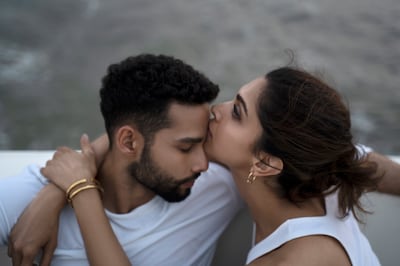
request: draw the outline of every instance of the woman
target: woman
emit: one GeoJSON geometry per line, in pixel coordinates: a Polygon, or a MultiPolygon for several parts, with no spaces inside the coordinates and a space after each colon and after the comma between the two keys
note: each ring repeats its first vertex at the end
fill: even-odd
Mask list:
{"type": "Polygon", "coordinates": [[[290,68],[280,68],[269,73],[264,77],[256,79],[241,88],[234,101],[215,106],[212,111],[214,117],[209,126],[209,138],[205,146],[211,160],[217,161],[227,166],[232,173],[240,193],[249,208],[255,224],[255,245],[248,255],[247,264],[256,265],[379,265],[378,261],[367,241],[358,228],[356,210],[363,210],[359,201],[363,192],[375,189],[377,180],[371,178],[376,170],[376,165],[363,163],[363,159],[357,157],[356,149],[352,142],[349,112],[337,92],[316,78],[303,71],[290,68]]]}
{"type": "MultiPolygon", "coordinates": [[[[209,133],[205,148],[210,159],[223,164],[231,171],[239,191],[250,210],[255,226],[254,246],[250,252],[246,263],[251,265],[380,265],[369,244],[358,228],[357,221],[361,219],[356,211],[363,210],[359,200],[362,194],[377,187],[377,179],[371,178],[376,171],[376,166],[360,158],[352,141],[349,112],[336,91],[313,76],[303,71],[290,68],[280,68],[252,81],[241,88],[233,101],[214,106],[211,111],[213,116],[209,126],[209,133]]],[[[81,228],[89,258],[92,264],[100,265],[107,258],[115,265],[130,265],[129,261],[112,232],[101,205],[100,193],[94,189],[77,190],[76,180],[57,179],[57,175],[44,173],[57,185],[65,191],[70,190],[69,194],[81,228]]],[[[82,139],[83,157],[94,165],[94,159],[87,137],[82,139]]],[[[70,156],[70,152],[60,150],[55,157],[70,156]]],[[[96,170],[94,166],[87,176],[95,176],[96,170]]],[[[51,170],[48,166],[45,171],[51,170]]]]}

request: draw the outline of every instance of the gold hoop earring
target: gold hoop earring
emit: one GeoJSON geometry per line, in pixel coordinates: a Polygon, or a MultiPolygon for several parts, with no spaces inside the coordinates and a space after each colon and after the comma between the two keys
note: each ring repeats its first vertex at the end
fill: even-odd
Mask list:
{"type": "Polygon", "coordinates": [[[257,176],[254,175],[252,171],[250,171],[248,177],[246,179],[246,183],[251,184],[256,180],[257,176]]]}

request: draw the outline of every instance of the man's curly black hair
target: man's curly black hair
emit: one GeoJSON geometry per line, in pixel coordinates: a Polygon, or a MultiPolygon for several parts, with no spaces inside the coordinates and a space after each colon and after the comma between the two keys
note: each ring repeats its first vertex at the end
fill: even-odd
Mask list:
{"type": "Polygon", "coordinates": [[[162,55],[143,54],[136,56],[131,56],[116,64],[111,64],[108,68],[107,74],[103,77],[100,92],[101,101],[100,105],[106,128],[111,143],[113,131],[123,123],[133,123],[143,135],[147,142],[151,140],[155,132],[169,126],[168,115],[168,110],[171,103],[175,102],[181,104],[194,105],[206,103],[213,101],[217,96],[219,91],[219,87],[213,83],[204,75],[189,65],[178,59],[168,56],[162,55]]]}

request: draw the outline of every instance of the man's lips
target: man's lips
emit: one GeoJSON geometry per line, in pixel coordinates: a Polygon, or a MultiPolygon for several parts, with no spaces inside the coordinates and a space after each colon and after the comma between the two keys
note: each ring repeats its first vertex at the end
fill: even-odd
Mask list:
{"type": "Polygon", "coordinates": [[[200,175],[200,173],[198,173],[192,176],[193,177],[188,178],[186,182],[184,180],[179,186],[183,187],[184,188],[188,188],[192,187],[197,179],[200,175]]]}
{"type": "Polygon", "coordinates": [[[196,180],[194,180],[186,182],[181,185],[182,188],[190,188],[194,185],[195,181],[196,180]]]}

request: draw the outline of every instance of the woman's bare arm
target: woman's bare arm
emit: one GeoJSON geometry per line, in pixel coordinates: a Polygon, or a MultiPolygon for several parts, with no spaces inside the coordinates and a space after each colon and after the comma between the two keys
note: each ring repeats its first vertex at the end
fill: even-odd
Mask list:
{"type": "Polygon", "coordinates": [[[91,145],[94,152],[96,164],[97,168],[99,168],[102,163],[109,148],[109,140],[107,135],[105,134],[103,134],[92,142],[91,145]]]}
{"type": "Polygon", "coordinates": [[[75,196],[72,203],[74,208],[85,244],[86,252],[89,259],[90,265],[101,266],[117,265],[122,266],[124,265],[129,266],[131,265],[129,260],[116,237],[106,216],[104,211],[99,192],[93,189],[89,189],[82,192],[75,196]]]}
{"type": "Polygon", "coordinates": [[[41,169],[42,174],[68,194],[68,198],[74,209],[85,244],[86,252],[89,259],[90,265],[102,266],[111,265],[130,265],[129,260],[116,237],[106,216],[99,192],[101,189],[91,178],[95,177],[97,173],[94,152],[91,147],[88,139],[85,134],[81,139],[81,145],[82,151],[78,152],[65,147],[57,150],[52,160],[47,163],[45,168],[41,169]]]}
{"type": "Polygon", "coordinates": [[[376,177],[382,177],[380,183],[379,181],[378,190],[379,192],[397,195],[400,195],[400,164],[395,162],[388,157],[383,155],[376,152],[370,152],[368,155],[368,160],[371,161],[376,162],[378,166],[376,177]]]}

